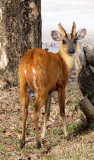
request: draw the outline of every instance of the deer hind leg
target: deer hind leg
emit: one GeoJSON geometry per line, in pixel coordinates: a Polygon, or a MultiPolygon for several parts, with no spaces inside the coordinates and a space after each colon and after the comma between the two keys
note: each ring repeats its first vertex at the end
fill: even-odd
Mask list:
{"type": "Polygon", "coordinates": [[[47,122],[49,118],[50,112],[51,96],[52,94],[53,93],[49,93],[48,96],[48,98],[45,104],[45,110],[44,123],[42,132],[41,137],[43,139],[44,139],[46,131],[47,122]]]}
{"type": "Polygon", "coordinates": [[[66,137],[68,136],[68,132],[66,123],[65,114],[65,88],[63,89],[59,88],[58,90],[58,94],[59,104],[61,117],[63,121],[64,129],[64,133],[66,137]]]}
{"type": "Polygon", "coordinates": [[[45,92],[42,91],[42,94],[38,92],[38,95],[36,100],[35,103],[33,111],[34,121],[35,125],[36,137],[37,148],[41,148],[41,145],[39,133],[39,128],[38,123],[40,110],[43,105],[45,104],[47,98],[47,94],[46,96],[45,92]]]}
{"type": "Polygon", "coordinates": [[[20,84],[20,92],[23,106],[22,120],[22,135],[20,147],[22,149],[25,145],[25,137],[26,123],[27,118],[28,114],[28,106],[29,102],[27,94],[27,85],[26,81],[21,83],[20,84]]]}

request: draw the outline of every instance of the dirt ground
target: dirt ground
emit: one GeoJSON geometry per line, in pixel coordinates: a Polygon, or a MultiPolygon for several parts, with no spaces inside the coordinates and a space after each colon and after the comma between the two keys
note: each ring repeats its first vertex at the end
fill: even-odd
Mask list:
{"type": "MultiPolygon", "coordinates": [[[[78,86],[76,80],[69,82],[66,89],[66,113],[68,129],[70,134],[69,138],[67,139],[64,137],[62,121],[60,117],[58,103],[57,93],[55,91],[53,94],[51,104],[51,111],[50,118],[48,122],[46,135],[44,144],[42,144],[42,147],[39,151],[36,147],[35,134],[35,130],[33,122],[33,117],[32,110],[34,102],[33,97],[31,97],[31,99],[29,107],[29,113],[27,122],[26,137],[26,143],[25,147],[21,151],[20,146],[21,129],[22,117],[22,106],[20,98],[19,89],[19,87],[15,87],[2,89],[0,91],[0,160],[94,160],[94,128],[92,123],[92,127],[86,124],[85,116],[84,115],[80,109],[78,103],[82,96],[78,86]]],[[[41,110],[39,123],[40,133],[42,128],[43,122],[44,110],[44,106],[41,110]]]]}

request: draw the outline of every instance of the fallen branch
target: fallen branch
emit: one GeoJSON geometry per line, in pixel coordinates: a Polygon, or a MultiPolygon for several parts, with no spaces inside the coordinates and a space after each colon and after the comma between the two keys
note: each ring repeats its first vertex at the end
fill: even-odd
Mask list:
{"type": "Polygon", "coordinates": [[[87,121],[90,123],[94,122],[94,107],[90,102],[87,97],[84,97],[84,99],[83,97],[79,103],[79,105],[80,105],[82,110],[86,116],[87,117],[87,121]]]}

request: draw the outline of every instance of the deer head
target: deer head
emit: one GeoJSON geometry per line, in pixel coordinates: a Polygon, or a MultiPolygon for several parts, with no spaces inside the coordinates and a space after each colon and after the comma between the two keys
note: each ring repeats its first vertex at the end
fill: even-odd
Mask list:
{"type": "Polygon", "coordinates": [[[60,31],[60,33],[57,31],[52,31],[51,34],[52,38],[56,41],[60,41],[60,47],[63,52],[67,53],[67,54],[72,56],[76,51],[77,47],[77,41],[83,38],[84,38],[84,37],[86,33],[86,29],[83,29],[79,30],[76,34],[76,24],[77,23],[73,22],[72,30],[70,34],[67,34],[65,30],[59,22],[58,26],[60,31]]]}

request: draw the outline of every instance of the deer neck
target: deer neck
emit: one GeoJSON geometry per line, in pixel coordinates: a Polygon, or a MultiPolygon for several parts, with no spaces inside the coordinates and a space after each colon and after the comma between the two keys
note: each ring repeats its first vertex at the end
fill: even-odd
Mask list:
{"type": "Polygon", "coordinates": [[[59,52],[58,53],[58,57],[59,55],[66,64],[68,68],[69,74],[71,72],[75,64],[75,60],[76,54],[74,54],[71,56],[64,52],[62,48],[61,47],[59,52]]]}

